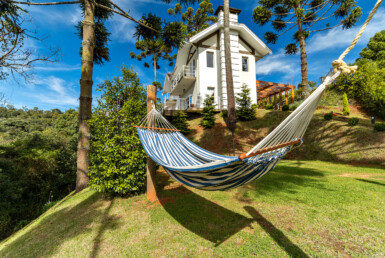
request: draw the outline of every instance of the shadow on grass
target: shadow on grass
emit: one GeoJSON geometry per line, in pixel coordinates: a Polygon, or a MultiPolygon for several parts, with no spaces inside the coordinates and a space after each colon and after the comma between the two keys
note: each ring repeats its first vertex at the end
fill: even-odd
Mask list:
{"type": "Polygon", "coordinates": [[[382,186],[385,186],[385,184],[383,183],[382,183],[375,181],[371,180],[363,179],[356,178],[356,180],[363,182],[374,184],[382,186]]]}
{"type": "MultiPolygon", "coordinates": [[[[104,202],[100,201],[101,197],[100,194],[92,193],[82,201],[76,205],[58,210],[54,210],[49,214],[43,217],[39,222],[35,222],[27,228],[25,233],[17,237],[17,239],[8,243],[4,242],[5,246],[1,252],[0,256],[18,257],[34,257],[51,256],[55,255],[60,246],[67,241],[74,239],[78,236],[86,234],[94,228],[90,225],[100,220],[101,225],[94,240],[94,245],[90,249],[91,256],[97,255],[101,239],[104,231],[110,228],[116,228],[119,224],[118,217],[111,217],[107,214],[112,205],[113,201],[110,202],[107,208],[105,208],[104,202]]],[[[88,192],[80,192],[70,199],[82,198],[81,195],[88,192]]]]}
{"type": "Polygon", "coordinates": [[[266,233],[268,233],[281,248],[285,250],[288,255],[292,257],[309,257],[308,255],[288,238],[286,237],[282,231],[277,228],[269,221],[256,210],[253,207],[249,206],[245,206],[244,208],[263,229],[266,233]]]}
{"type": "Polygon", "coordinates": [[[252,223],[257,222],[265,232],[269,234],[272,239],[287,252],[288,255],[298,257],[308,257],[301,249],[287,238],[283,233],[251,206],[244,206],[245,210],[253,217],[249,218],[238,213],[234,212],[219,205],[196,194],[182,185],[173,189],[162,191],[160,198],[167,201],[161,201],[163,208],[179,223],[188,230],[218,246],[225,241],[246,227],[251,227],[252,223]]]}

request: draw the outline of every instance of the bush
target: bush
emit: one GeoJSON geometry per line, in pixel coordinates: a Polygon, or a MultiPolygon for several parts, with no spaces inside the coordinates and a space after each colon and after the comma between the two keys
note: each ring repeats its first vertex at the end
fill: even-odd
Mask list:
{"type": "Polygon", "coordinates": [[[190,131],[188,127],[187,117],[188,117],[186,113],[183,111],[179,110],[179,112],[178,110],[172,120],[172,124],[184,134],[188,134],[190,131]]]}
{"type": "Polygon", "coordinates": [[[381,132],[385,132],[385,123],[378,123],[374,125],[374,130],[377,131],[381,132]]]}
{"type": "Polygon", "coordinates": [[[343,115],[350,115],[350,111],[348,99],[346,92],[345,94],[344,92],[342,100],[343,104],[343,115]]]}
{"type": "Polygon", "coordinates": [[[144,191],[146,183],[146,154],[142,147],[136,130],[133,126],[139,124],[141,120],[146,114],[146,93],[139,80],[136,73],[131,69],[121,67],[122,77],[114,77],[112,81],[108,80],[98,86],[98,90],[103,92],[100,99],[99,99],[92,118],[89,122],[91,126],[91,147],[90,186],[97,191],[111,195],[127,195],[140,193],[144,191]]]}
{"type": "Polygon", "coordinates": [[[333,113],[328,113],[324,115],[324,119],[328,121],[333,119],[333,113]]]}
{"type": "Polygon", "coordinates": [[[208,128],[212,128],[215,124],[214,102],[214,97],[212,96],[207,96],[205,100],[204,101],[204,106],[203,110],[201,114],[202,116],[200,124],[203,128],[207,129],[208,128]]]}
{"type": "Polygon", "coordinates": [[[282,107],[282,111],[288,111],[289,109],[289,105],[283,105],[282,107]]]}
{"type": "Polygon", "coordinates": [[[354,126],[358,124],[359,123],[359,119],[355,117],[352,118],[351,117],[348,121],[348,123],[350,126],[354,126]]]}
{"type": "Polygon", "coordinates": [[[236,98],[236,102],[237,106],[236,113],[237,118],[242,121],[248,121],[255,120],[256,118],[256,110],[251,107],[250,89],[248,88],[246,84],[243,84],[241,91],[236,98]]]}
{"type": "Polygon", "coordinates": [[[274,106],[273,104],[267,104],[265,107],[265,109],[270,110],[271,110],[275,107],[274,106]]]}
{"type": "Polygon", "coordinates": [[[225,121],[228,117],[228,110],[222,110],[221,114],[222,118],[224,118],[225,121]]]}

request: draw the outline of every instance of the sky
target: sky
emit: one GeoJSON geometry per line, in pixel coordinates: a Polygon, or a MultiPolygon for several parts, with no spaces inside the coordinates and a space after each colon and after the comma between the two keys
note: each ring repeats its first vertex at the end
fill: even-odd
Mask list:
{"type": "MultiPolygon", "coordinates": [[[[61,49],[61,60],[54,63],[36,63],[33,71],[34,79],[27,83],[19,78],[0,81],[0,93],[4,94],[7,101],[18,108],[26,107],[30,109],[36,107],[46,110],[57,108],[64,110],[71,108],[78,108],[80,69],[81,58],[79,52],[81,41],[76,34],[75,24],[82,20],[82,14],[78,5],[58,6],[34,6],[26,7],[31,22],[28,26],[32,30],[36,30],[38,35],[45,40],[41,42],[30,40],[26,41],[26,47],[43,53],[49,47],[56,47],[61,49]]],[[[138,74],[143,85],[151,84],[153,80],[153,67],[145,68],[142,62],[130,58],[130,52],[135,50],[135,40],[132,36],[135,30],[135,23],[120,16],[115,15],[105,23],[111,35],[109,44],[110,60],[102,66],[94,65],[93,77],[94,83],[93,91],[94,105],[101,93],[97,90],[97,85],[120,74],[119,68],[123,65],[133,68],[138,74]]],[[[308,66],[308,72],[309,80],[319,83],[320,77],[327,73],[331,67],[331,62],[336,59],[349,45],[376,2],[375,0],[358,0],[358,4],[363,10],[363,14],[359,23],[354,28],[347,30],[337,28],[312,34],[307,40],[308,66]]],[[[278,39],[276,44],[267,44],[273,53],[256,62],[256,79],[260,80],[297,85],[301,80],[299,55],[288,56],[284,54],[284,47],[291,42],[292,33],[287,33],[278,39]]],[[[167,4],[157,0],[115,0],[114,2],[129,13],[132,17],[139,19],[144,14],[152,12],[171,22],[175,18],[167,14],[167,9],[172,8],[174,4],[167,4]]],[[[252,23],[252,11],[258,4],[258,0],[230,0],[230,6],[243,10],[239,15],[239,22],[246,24],[262,41],[265,31],[270,31],[270,25],[260,26],[252,23]]],[[[366,46],[370,38],[385,27],[385,6],[382,6],[378,11],[357,45],[344,60],[348,63],[354,62],[362,48],[366,46]]],[[[158,74],[158,80],[163,83],[165,75],[174,68],[162,63],[158,74]]],[[[214,10],[224,1],[212,1],[214,10]]],[[[32,2],[44,2],[36,0],[32,2]]],[[[332,25],[334,20],[330,20],[332,25]]]]}

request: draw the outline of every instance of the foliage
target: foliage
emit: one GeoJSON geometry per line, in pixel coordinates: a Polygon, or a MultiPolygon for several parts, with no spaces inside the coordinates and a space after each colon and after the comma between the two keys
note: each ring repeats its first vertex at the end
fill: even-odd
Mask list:
{"type": "Polygon", "coordinates": [[[253,22],[262,26],[270,23],[274,32],[270,31],[266,32],[264,37],[267,42],[275,44],[280,36],[294,29],[296,30],[292,34],[292,41],[285,46],[286,54],[295,54],[299,52],[298,43],[300,46],[302,79],[301,84],[303,88],[303,93],[305,97],[309,94],[307,70],[307,61],[305,40],[313,33],[326,30],[340,26],[344,29],[348,29],[355,25],[360,19],[362,12],[360,7],[357,7],[357,0],[336,0],[334,1],[322,0],[300,1],[288,0],[258,0],[258,6],[253,9],[253,22]],[[334,20],[336,23],[333,27],[329,22],[334,20]],[[317,25],[317,30],[312,26],[317,25]]]}
{"type": "Polygon", "coordinates": [[[107,80],[98,86],[97,90],[103,92],[99,100],[98,98],[98,105],[95,109],[92,119],[89,121],[92,133],[91,140],[90,186],[99,192],[114,195],[123,195],[140,193],[144,191],[145,183],[145,177],[146,155],[142,147],[136,130],[133,126],[138,125],[146,113],[146,95],[137,75],[134,71],[123,66],[120,70],[122,74],[121,77],[115,77],[111,80],[107,80]]]}
{"type": "Polygon", "coordinates": [[[212,96],[207,96],[204,101],[204,106],[203,110],[201,114],[202,115],[200,123],[201,127],[202,125],[204,129],[211,128],[215,125],[215,115],[214,111],[215,107],[214,102],[214,97],[212,96]]]}
{"type": "MultiPolygon", "coordinates": [[[[154,84],[157,81],[156,76],[156,70],[161,68],[159,63],[160,59],[166,60],[171,67],[174,63],[173,62],[177,54],[172,54],[173,49],[181,45],[184,39],[184,31],[185,29],[180,22],[175,22],[169,23],[163,22],[161,18],[149,12],[147,15],[143,15],[140,21],[144,24],[153,28],[159,32],[155,32],[139,24],[136,25],[136,29],[134,36],[137,40],[135,44],[135,48],[140,51],[139,55],[134,52],[130,52],[130,56],[140,61],[149,57],[151,57],[151,64],[154,68],[154,81],[153,85],[157,86],[159,90],[162,89],[161,84],[159,83],[154,84]]],[[[145,67],[149,68],[150,64],[148,62],[144,62],[145,67]]]]}
{"type": "Polygon", "coordinates": [[[382,30],[374,35],[369,41],[367,45],[367,47],[363,48],[359,55],[360,55],[361,58],[368,59],[374,61],[376,61],[385,60],[385,30],[382,30]]]}
{"type": "Polygon", "coordinates": [[[250,88],[245,84],[241,87],[241,91],[236,98],[236,102],[237,106],[236,113],[238,119],[242,121],[248,121],[255,120],[256,118],[256,110],[252,108],[251,107],[250,88]]]}
{"type": "Polygon", "coordinates": [[[350,110],[349,105],[348,98],[346,93],[344,93],[342,98],[343,108],[343,115],[350,115],[350,110]]]}
{"type": "MultiPolygon", "coordinates": [[[[102,8],[95,7],[95,37],[94,58],[94,62],[99,65],[103,65],[105,62],[109,62],[109,54],[108,43],[110,40],[109,38],[110,34],[104,24],[106,20],[107,20],[112,16],[112,12],[102,8]]],[[[83,21],[79,21],[75,26],[77,30],[77,34],[79,39],[83,40],[83,21]]],[[[103,5],[110,8],[112,7],[111,3],[107,0],[96,0],[96,3],[103,5]]],[[[85,9],[84,2],[81,2],[81,7],[84,17],[84,11],[85,9]]],[[[80,57],[82,54],[82,46],[79,51],[80,57]]]]}
{"type": "Polygon", "coordinates": [[[17,230],[44,212],[47,202],[55,202],[71,192],[75,184],[76,158],[77,126],[78,115],[76,111],[71,109],[62,114],[60,110],[44,111],[36,108],[31,110],[26,109],[15,109],[11,104],[6,108],[0,108],[0,190],[2,197],[0,201],[0,239],[5,237],[17,230]]]}
{"type": "Polygon", "coordinates": [[[329,113],[328,113],[324,115],[324,119],[328,121],[333,119],[333,117],[334,117],[332,112],[331,112],[329,113]]]}
{"type": "Polygon", "coordinates": [[[381,132],[385,132],[385,123],[376,123],[374,126],[374,130],[377,131],[381,132]]]}
{"type": "Polygon", "coordinates": [[[289,111],[290,107],[289,109],[289,105],[286,105],[286,104],[282,106],[282,111],[289,111]]]}
{"type": "Polygon", "coordinates": [[[180,14],[185,27],[186,37],[189,38],[208,27],[213,23],[217,21],[217,18],[213,15],[214,11],[212,3],[208,0],[204,0],[199,4],[199,8],[194,13],[194,9],[192,7],[188,7],[186,11],[182,14],[182,5],[179,3],[175,4],[174,9],[170,8],[168,11],[169,15],[173,15],[176,17],[177,14],[180,14]]]}
{"type": "Polygon", "coordinates": [[[358,124],[359,123],[359,119],[357,117],[353,117],[348,120],[348,124],[351,126],[354,126],[358,124]]]}
{"type": "Polygon", "coordinates": [[[382,118],[385,118],[385,68],[380,65],[378,61],[372,61],[360,59],[356,63],[358,67],[357,71],[352,75],[341,75],[332,86],[332,88],[340,92],[346,92],[349,97],[358,100],[361,105],[369,111],[382,118]]]}
{"type": "Polygon", "coordinates": [[[172,124],[184,134],[188,134],[190,131],[188,127],[187,117],[188,117],[186,113],[184,111],[178,110],[174,116],[173,116],[172,120],[172,124]]]}
{"type": "Polygon", "coordinates": [[[274,109],[274,104],[268,103],[270,104],[265,105],[265,109],[270,110],[274,109]]]}

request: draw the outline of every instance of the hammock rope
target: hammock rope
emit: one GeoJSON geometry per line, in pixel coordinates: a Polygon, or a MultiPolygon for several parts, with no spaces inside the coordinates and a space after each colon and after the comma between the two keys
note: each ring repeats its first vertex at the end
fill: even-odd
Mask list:
{"type": "Polygon", "coordinates": [[[378,0],[368,17],[348,48],[342,53],[338,60],[333,61],[332,65],[334,68],[312,94],[269,134],[249,151],[237,157],[220,155],[207,151],[190,141],[174,126],[156,110],[154,104],[152,110],[143,118],[137,129],[142,145],[149,156],[157,163],[162,166],[173,179],[185,185],[205,190],[227,190],[250,182],[259,178],[272,170],[282,157],[294,147],[301,144],[305,132],[311,120],[325,89],[342,73],[352,73],[358,68],[354,66],[349,66],[342,60],[355,46],[381,4],[383,0],[378,0]]]}

